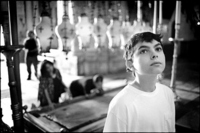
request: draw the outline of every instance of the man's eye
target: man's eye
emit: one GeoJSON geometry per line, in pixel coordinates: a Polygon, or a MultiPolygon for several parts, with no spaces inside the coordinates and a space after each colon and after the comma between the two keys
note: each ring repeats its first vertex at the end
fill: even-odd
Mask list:
{"type": "Polygon", "coordinates": [[[143,54],[147,52],[147,50],[142,50],[138,53],[143,54]]]}
{"type": "Polygon", "coordinates": [[[162,47],[158,47],[157,46],[156,51],[162,51],[163,50],[162,47]]]}

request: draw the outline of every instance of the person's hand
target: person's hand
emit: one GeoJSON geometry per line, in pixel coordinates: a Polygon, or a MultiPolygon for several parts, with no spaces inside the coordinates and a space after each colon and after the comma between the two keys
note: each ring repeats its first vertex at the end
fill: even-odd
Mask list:
{"type": "Polygon", "coordinates": [[[95,89],[95,92],[96,94],[100,93],[99,89],[95,89]]]}
{"type": "Polygon", "coordinates": [[[89,97],[89,95],[87,94],[85,94],[85,98],[88,99],[89,97]]]}
{"type": "Polygon", "coordinates": [[[100,96],[104,94],[104,93],[103,89],[96,89],[98,88],[91,90],[91,94],[94,94],[100,96]]]}
{"type": "Polygon", "coordinates": [[[95,95],[93,94],[85,94],[85,98],[88,99],[89,99],[95,95]]]}
{"type": "Polygon", "coordinates": [[[95,94],[99,92],[98,89],[92,89],[91,92],[93,94],[95,94]]]}
{"type": "Polygon", "coordinates": [[[65,93],[62,93],[59,99],[59,103],[69,100],[71,100],[72,99],[67,92],[63,92],[65,93]]]}

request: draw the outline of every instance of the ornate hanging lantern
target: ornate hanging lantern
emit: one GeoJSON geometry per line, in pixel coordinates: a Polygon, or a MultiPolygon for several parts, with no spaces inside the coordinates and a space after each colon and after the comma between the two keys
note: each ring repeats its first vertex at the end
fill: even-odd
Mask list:
{"type": "Polygon", "coordinates": [[[40,22],[36,27],[36,33],[40,43],[41,51],[42,52],[50,52],[50,49],[53,48],[55,49],[58,48],[58,44],[56,36],[54,32],[54,29],[52,21],[51,12],[50,3],[48,1],[44,1],[42,2],[43,10],[41,14],[40,22]]]}
{"type": "Polygon", "coordinates": [[[62,23],[58,25],[57,31],[58,35],[58,36],[61,41],[60,43],[62,43],[63,51],[67,52],[68,54],[68,51],[71,51],[71,48],[73,44],[74,39],[76,34],[75,33],[75,26],[72,24],[71,23],[69,19],[68,12],[68,3],[67,1],[63,1],[63,5],[64,11],[62,19],[62,23]]]}
{"type": "Polygon", "coordinates": [[[80,17],[80,20],[78,24],[77,22],[76,29],[77,34],[80,38],[81,42],[79,43],[80,49],[92,49],[94,48],[93,35],[92,37],[93,31],[93,26],[89,21],[88,16],[84,13],[82,13],[80,17]]]}
{"type": "Polygon", "coordinates": [[[96,41],[98,49],[99,48],[108,48],[108,38],[106,33],[107,31],[107,24],[105,23],[102,15],[99,15],[95,24],[94,25],[94,33],[96,37],[96,41]]]}

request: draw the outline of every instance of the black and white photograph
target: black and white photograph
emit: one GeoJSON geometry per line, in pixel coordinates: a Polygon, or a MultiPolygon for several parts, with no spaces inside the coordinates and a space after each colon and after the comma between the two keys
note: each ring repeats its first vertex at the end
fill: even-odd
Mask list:
{"type": "Polygon", "coordinates": [[[200,66],[200,5],[198,0],[143,0],[103,1],[55,0],[31,1],[1,0],[0,5],[0,89],[1,94],[0,115],[0,132],[22,133],[67,132],[172,132],[178,133],[187,132],[199,132],[199,122],[200,66]]]}

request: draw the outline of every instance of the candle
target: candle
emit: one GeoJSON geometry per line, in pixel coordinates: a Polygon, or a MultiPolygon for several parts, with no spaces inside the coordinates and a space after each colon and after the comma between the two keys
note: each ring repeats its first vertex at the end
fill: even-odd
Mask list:
{"type": "Polygon", "coordinates": [[[62,23],[62,18],[64,10],[63,8],[65,7],[63,6],[64,2],[62,1],[57,1],[57,23],[60,24],[62,23]]]}
{"type": "Polygon", "coordinates": [[[159,24],[162,24],[162,2],[164,1],[159,1],[159,24]]]}
{"type": "Polygon", "coordinates": [[[0,40],[0,46],[5,46],[4,37],[3,38],[3,34],[2,30],[3,32],[2,25],[0,25],[0,38],[1,42],[0,40]]]}
{"type": "Polygon", "coordinates": [[[180,19],[181,15],[180,17],[181,11],[181,1],[176,1],[176,17],[175,22],[176,24],[180,24],[180,19]]]}
{"type": "Polygon", "coordinates": [[[153,25],[153,33],[156,33],[157,31],[157,1],[154,1],[154,12],[153,25]]]}
{"type": "Polygon", "coordinates": [[[142,9],[141,11],[142,2],[138,0],[137,3],[137,19],[139,22],[142,21],[142,9]]]}

